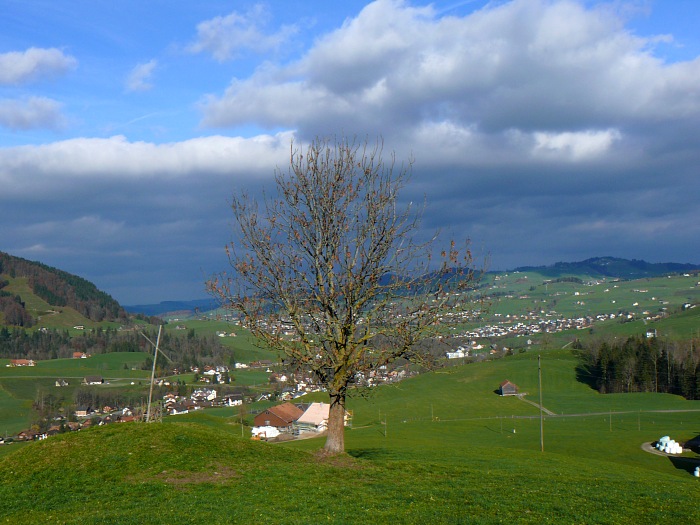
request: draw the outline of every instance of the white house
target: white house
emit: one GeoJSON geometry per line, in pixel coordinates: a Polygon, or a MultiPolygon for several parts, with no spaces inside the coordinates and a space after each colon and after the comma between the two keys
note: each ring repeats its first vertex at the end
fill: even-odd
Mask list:
{"type": "Polygon", "coordinates": [[[465,347],[460,346],[454,351],[450,352],[446,352],[446,357],[449,359],[455,359],[467,357],[469,356],[469,350],[464,348],[465,347]]]}
{"type": "Polygon", "coordinates": [[[224,396],[223,401],[224,405],[229,406],[237,406],[242,405],[243,401],[243,396],[240,394],[231,394],[224,396]]]}

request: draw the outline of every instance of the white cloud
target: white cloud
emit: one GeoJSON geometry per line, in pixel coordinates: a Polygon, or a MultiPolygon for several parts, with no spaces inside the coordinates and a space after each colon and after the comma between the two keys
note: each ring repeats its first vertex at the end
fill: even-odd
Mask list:
{"type": "Polygon", "coordinates": [[[105,139],[93,138],[78,138],[41,145],[0,148],[0,199],[43,194],[47,195],[70,192],[88,183],[94,184],[117,183],[131,184],[135,181],[161,180],[166,183],[198,177],[203,185],[207,176],[227,176],[244,179],[272,177],[275,167],[286,165],[293,133],[281,133],[273,136],[267,135],[250,138],[215,136],[197,138],[175,143],[161,144],[128,141],[123,135],[105,139]]]}
{"type": "Polygon", "coordinates": [[[0,53],[0,85],[17,85],[38,80],[45,77],[62,74],[77,67],[77,61],[74,57],[64,54],[61,50],[54,48],[36,48],[32,47],[24,51],[16,51],[4,53],[0,53]]]}
{"type": "Polygon", "coordinates": [[[288,41],[299,29],[295,26],[289,25],[283,26],[276,32],[266,33],[265,28],[270,18],[269,12],[263,5],[257,4],[245,13],[233,12],[226,16],[220,16],[200,23],[197,27],[197,40],[189,46],[189,50],[194,53],[206,52],[211,53],[216,60],[222,62],[239,56],[243,51],[248,50],[260,53],[277,50],[288,41]]]}
{"type": "Polygon", "coordinates": [[[608,152],[614,142],[621,139],[620,131],[613,129],[599,131],[591,130],[580,132],[571,132],[555,133],[537,132],[533,134],[535,143],[533,154],[552,158],[577,161],[597,158],[608,152]]]}
{"type": "Polygon", "coordinates": [[[448,119],[463,127],[477,126],[482,132],[501,132],[512,129],[557,133],[568,131],[648,126],[650,121],[697,117],[700,112],[700,60],[667,64],[652,54],[657,35],[646,39],[629,33],[610,9],[590,8],[577,1],[518,0],[491,5],[464,17],[438,16],[431,7],[413,8],[398,0],[379,0],[372,3],[338,29],[318,39],[312,48],[294,64],[275,67],[267,65],[248,78],[235,80],[222,95],[207,97],[202,104],[204,125],[222,127],[253,123],[274,127],[293,126],[307,135],[333,127],[348,132],[374,130],[389,136],[399,130],[448,119]]]}
{"type": "Polygon", "coordinates": [[[57,101],[43,97],[31,97],[22,100],[6,99],[0,99],[0,126],[15,130],[24,130],[41,128],[57,129],[64,125],[64,119],[61,112],[62,105],[57,101]]]}
{"type": "Polygon", "coordinates": [[[151,82],[151,78],[155,69],[158,65],[157,61],[154,59],[145,63],[139,64],[132,69],[126,80],[126,87],[127,91],[146,91],[152,89],[153,86],[151,82]]]}

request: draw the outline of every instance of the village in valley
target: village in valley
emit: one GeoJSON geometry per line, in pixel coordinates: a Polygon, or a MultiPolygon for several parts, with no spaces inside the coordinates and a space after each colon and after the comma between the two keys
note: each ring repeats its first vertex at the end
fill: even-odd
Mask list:
{"type": "MultiPolygon", "coordinates": [[[[643,337],[657,337],[656,323],[668,316],[669,308],[692,310],[696,304],[689,302],[668,302],[663,286],[671,284],[695,291],[699,285],[696,273],[673,276],[650,283],[652,290],[629,282],[601,279],[585,282],[578,279],[536,281],[515,271],[509,278],[508,274],[495,275],[487,289],[494,299],[490,311],[484,310],[478,324],[465,317],[463,326],[442,339],[432,350],[438,367],[492,359],[542,348],[543,341],[558,334],[567,334],[569,342],[581,331],[588,333],[605,324],[643,323],[643,337]],[[559,306],[565,314],[556,313],[559,306]]],[[[324,384],[309,370],[290,370],[274,359],[254,359],[226,364],[193,365],[186,369],[179,368],[161,369],[159,377],[155,377],[152,414],[156,417],[179,416],[206,409],[239,407],[239,411],[251,417],[252,435],[264,439],[278,439],[310,432],[322,432],[324,423],[319,413],[327,412],[327,405],[314,403],[313,425],[298,417],[312,405],[302,397],[325,391],[324,384]],[[261,379],[253,388],[236,381],[236,376],[256,372],[261,379]],[[259,416],[264,413],[273,416],[270,421],[280,422],[279,427],[266,424],[259,416]],[[288,406],[277,415],[275,406],[288,406]]],[[[19,440],[41,439],[54,434],[95,426],[143,419],[146,409],[146,398],[142,395],[137,403],[121,402],[111,399],[106,403],[99,402],[101,392],[108,392],[114,378],[89,373],[81,378],[55,377],[55,388],[59,391],[78,384],[94,394],[84,398],[96,401],[76,404],[71,413],[54,413],[43,422],[9,437],[19,440]]],[[[420,373],[420,369],[398,361],[392,365],[355,373],[352,383],[353,388],[369,388],[398,382],[420,373]]],[[[236,330],[216,330],[216,339],[228,345],[238,345],[236,335],[242,329],[237,319],[228,319],[228,325],[236,330]]],[[[36,367],[37,361],[30,358],[10,359],[6,367],[36,367]]],[[[87,366],[94,358],[88,351],[74,351],[71,357],[87,366]]],[[[173,330],[194,335],[186,320],[175,319],[173,330]]],[[[128,387],[146,389],[151,382],[142,377],[125,382],[128,387]]],[[[203,313],[197,326],[220,323],[208,313],[203,313]]],[[[88,332],[80,325],[80,332],[88,332]]]]}

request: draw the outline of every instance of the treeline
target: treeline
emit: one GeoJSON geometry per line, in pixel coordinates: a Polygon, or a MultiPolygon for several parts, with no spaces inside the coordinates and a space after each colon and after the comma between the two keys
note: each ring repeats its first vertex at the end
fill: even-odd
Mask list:
{"type": "MultiPolygon", "coordinates": [[[[29,332],[19,328],[1,327],[0,332],[0,358],[43,360],[61,358],[71,358],[74,352],[82,352],[93,355],[115,352],[140,352],[153,353],[153,348],[149,341],[137,331],[120,331],[112,328],[88,330],[77,336],[71,336],[67,331],[49,330],[29,332]]],[[[206,337],[196,336],[193,329],[181,334],[173,335],[164,331],[161,337],[160,348],[171,360],[167,362],[159,360],[159,364],[162,368],[188,370],[193,366],[218,365],[222,364],[233,366],[235,361],[231,350],[223,347],[218,338],[212,335],[206,337]]],[[[144,334],[152,341],[156,342],[157,334],[153,331],[144,334]]]]}
{"type": "Polygon", "coordinates": [[[18,295],[14,295],[3,290],[10,282],[6,280],[0,279],[0,316],[0,320],[4,320],[4,324],[28,328],[33,325],[33,319],[30,314],[26,311],[25,304],[18,295]]]}
{"type": "MultiPolygon", "coordinates": [[[[95,285],[84,279],[41,263],[27,260],[0,252],[0,274],[8,275],[13,278],[24,277],[35,294],[52,306],[61,307],[71,307],[90,320],[96,321],[126,319],[128,314],[111,296],[97,289],[95,285]]],[[[13,324],[8,322],[6,317],[6,323],[13,324]]]]}
{"type": "MultiPolygon", "coordinates": [[[[577,277],[570,276],[568,277],[562,277],[554,279],[547,281],[551,284],[552,283],[568,283],[583,284],[583,280],[577,277]]],[[[547,283],[546,281],[545,284],[547,283]]]]}
{"type": "Polygon", "coordinates": [[[655,337],[651,338],[637,336],[621,340],[599,342],[581,350],[583,362],[579,370],[580,379],[590,384],[601,393],[646,392],[656,392],[677,394],[689,399],[700,399],[700,353],[697,349],[697,341],[675,342],[666,341],[655,337]]]}

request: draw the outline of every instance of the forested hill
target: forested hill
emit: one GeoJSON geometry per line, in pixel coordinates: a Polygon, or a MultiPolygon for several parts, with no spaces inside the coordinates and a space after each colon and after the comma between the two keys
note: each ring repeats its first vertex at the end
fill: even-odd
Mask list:
{"type": "Polygon", "coordinates": [[[94,284],[82,278],[38,262],[31,261],[0,252],[0,313],[4,314],[5,323],[20,326],[31,326],[31,316],[27,313],[21,300],[13,294],[2,289],[10,284],[10,279],[25,278],[32,292],[52,306],[72,308],[85,317],[93,321],[114,320],[128,317],[126,311],[108,294],[99,290],[94,284]]]}
{"type": "Polygon", "coordinates": [[[559,262],[549,266],[532,267],[532,266],[515,268],[515,271],[534,271],[546,276],[559,277],[566,275],[584,275],[619,278],[629,280],[661,276],[670,274],[691,272],[700,270],[700,265],[694,264],[668,263],[651,263],[640,260],[630,260],[612,257],[597,257],[578,262],[569,263],[559,262]]]}

